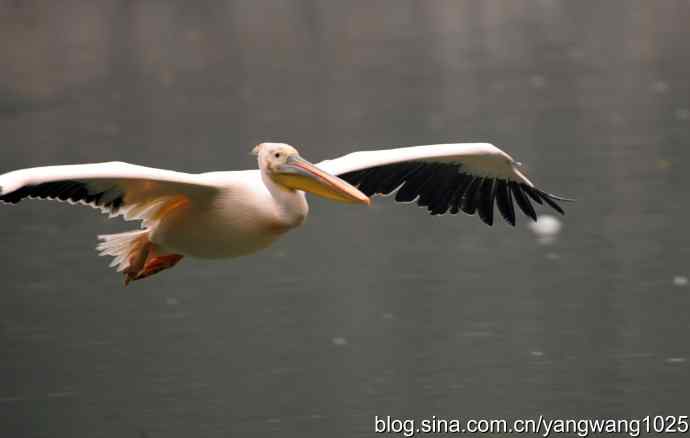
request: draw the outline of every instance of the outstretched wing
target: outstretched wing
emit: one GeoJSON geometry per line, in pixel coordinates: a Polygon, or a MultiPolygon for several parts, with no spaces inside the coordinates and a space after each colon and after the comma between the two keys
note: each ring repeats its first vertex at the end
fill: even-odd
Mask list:
{"type": "Polygon", "coordinates": [[[471,215],[477,212],[480,218],[489,225],[493,224],[494,201],[501,215],[511,225],[515,226],[515,210],[513,200],[525,214],[535,220],[537,216],[531,202],[546,204],[560,213],[565,214],[558,202],[571,200],[547,193],[535,187],[519,170],[518,165],[508,154],[488,143],[458,143],[408,147],[385,150],[355,152],[336,159],[323,161],[318,166],[358,187],[362,192],[369,196],[376,194],[388,195],[397,190],[395,201],[408,202],[416,201],[419,206],[427,207],[432,215],[446,213],[457,214],[460,210],[471,215]]]}
{"type": "Polygon", "coordinates": [[[126,220],[153,220],[168,207],[179,202],[199,201],[213,196],[219,188],[204,180],[204,176],[134,165],[122,162],[108,162],[104,163],[39,167],[19,170],[0,175],[0,202],[15,204],[26,198],[36,198],[62,201],[87,205],[114,216],[122,215],[126,220]]]}

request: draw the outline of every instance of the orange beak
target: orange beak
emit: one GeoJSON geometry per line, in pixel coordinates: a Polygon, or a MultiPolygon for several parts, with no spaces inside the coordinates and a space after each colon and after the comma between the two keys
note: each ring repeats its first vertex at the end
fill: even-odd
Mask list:
{"type": "Polygon", "coordinates": [[[279,166],[272,176],[274,180],[282,185],[292,189],[305,191],[330,200],[346,203],[357,203],[370,205],[371,201],[367,196],[355,187],[338,177],[330,174],[320,169],[297,155],[292,155],[287,159],[286,163],[279,166]]]}

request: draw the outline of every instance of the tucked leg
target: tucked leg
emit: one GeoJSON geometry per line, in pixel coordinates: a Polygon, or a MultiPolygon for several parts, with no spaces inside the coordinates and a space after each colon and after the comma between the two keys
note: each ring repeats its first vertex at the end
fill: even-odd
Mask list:
{"type": "Polygon", "coordinates": [[[138,252],[132,255],[131,261],[129,267],[123,271],[125,278],[124,283],[126,287],[131,281],[135,281],[143,279],[176,265],[184,256],[177,254],[171,254],[159,255],[154,244],[149,242],[138,252]]]}

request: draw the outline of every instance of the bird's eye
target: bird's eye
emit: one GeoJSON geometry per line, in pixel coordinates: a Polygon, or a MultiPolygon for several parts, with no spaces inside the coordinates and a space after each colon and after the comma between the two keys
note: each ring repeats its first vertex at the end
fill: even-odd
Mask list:
{"type": "Polygon", "coordinates": [[[277,153],[274,154],[275,158],[280,158],[281,154],[277,152],[277,153]]]}

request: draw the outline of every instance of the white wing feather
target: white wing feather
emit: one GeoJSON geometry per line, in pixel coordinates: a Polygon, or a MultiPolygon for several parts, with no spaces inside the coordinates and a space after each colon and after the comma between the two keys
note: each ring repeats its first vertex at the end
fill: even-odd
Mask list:
{"type": "Polygon", "coordinates": [[[335,159],[319,162],[317,166],[333,174],[338,175],[358,170],[390,164],[412,161],[447,163],[461,163],[465,171],[475,176],[497,178],[533,185],[517,168],[517,163],[505,152],[490,143],[457,143],[455,144],[443,144],[415,146],[383,150],[364,151],[354,152],[335,159]]]}
{"type": "Polygon", "coordinates": [[[399,202],[415,202],[420,206],[428,208],[431,214],[457,213],[462,211],[468,214],[477,214],[488,226],[493,224],[495,202],[504,220],[515,226],[515,214],[514,201],[525,214],[536,221],[537,217],[531,202],[539,204],[545,203],[562,214],[564,210],[555,202],[569,200],[537,189],[530,180],[518,170],[518,164],[507,153],[488,143],[456,143],[406,147],[392,149],[356,152],[334,159],[321,162],[318,166],[356,186],[367,195],[396,193],[395,200],[399,202]]]}
{"type": "Polygon", "coordinates": [[[40,198],[78,203],[91,206],[114,216],[123,215],[126,220],[147,219],[169,200],[179,196],[185,196],[193,200],[213,195],[219,189],[218,185],[204,176],[134,165],[122,162],[108,162],[104,163],[50,166],[22,169],[0,175],[0,202],[16,203],[25,198],[40,198]]]}

